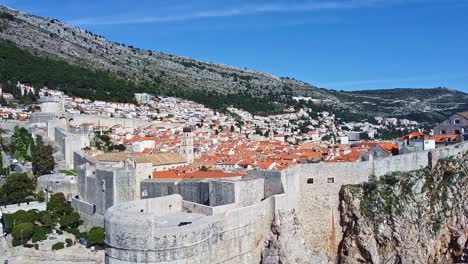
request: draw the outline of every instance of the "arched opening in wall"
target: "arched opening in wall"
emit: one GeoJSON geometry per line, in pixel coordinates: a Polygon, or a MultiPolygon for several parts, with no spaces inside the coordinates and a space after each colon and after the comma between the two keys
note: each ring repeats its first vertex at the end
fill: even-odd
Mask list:
{"type": "Polygon", "coordinates": [[[328,178],[327,179],[327,183],[334,183],[334,177],[330,177],[328,178]]]}
{"type": "Polygon", "coordinates": [[[314,183],[314,179],[312,178],[308,178],[307,180],[307,184],[313,184],[314,183]]]}

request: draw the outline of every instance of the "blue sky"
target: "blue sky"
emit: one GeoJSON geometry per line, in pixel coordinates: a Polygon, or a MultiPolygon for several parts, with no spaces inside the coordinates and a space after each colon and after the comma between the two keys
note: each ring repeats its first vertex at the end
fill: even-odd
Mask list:
{"type": "Polygon", "coordinates": [[[443,86],[468,92],[468,0],[238,0],[198,0],[192,1],[174,0],[134,1],[126,0],[102,1],[86,0],[74,1],[0,0],[1,4],[42,16],[52,17],[102,35],[111,40],[142,48],[195,58],[202,60],[270,72],[280,76],[293,77],[321,87],[348,90],[403,87],[432,87],[443,86]]]}

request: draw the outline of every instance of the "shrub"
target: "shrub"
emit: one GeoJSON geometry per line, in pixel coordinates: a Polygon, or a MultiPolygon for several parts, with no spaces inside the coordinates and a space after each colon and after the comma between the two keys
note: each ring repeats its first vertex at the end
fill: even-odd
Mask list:
{"type": "Polygon", "coordinates": [[[13,248],[14,247],[22,245],[21,244],[21,240],[17,240],[13,238],[12,241],[13,248]]]}
{"type": "Polygon", "coordinates": [[[77,212],[73,212],[70,214],[61,216],[59,222],[62,230],[65,230],[71,228],[77,228],[82,222],[80,218],[80,216],[77,212]]]}
{"type": "Polygon", "coordinates": [[[56,216],[52,214],[47,211],[44,211],[39,213],[39,220],[44,226],[51,227],[55,226],[57,222],[57,220],[56,216]]]}
{"type": "Polygon", "coordinates": [[[45,200],[45,196],[44,192],[40,191],[36,194],[36,198],[38,202],[44,202],[45,200]]]}
{"type": "Polygon", "coordinates": [[[73,240],[69,238],[68,238],[64,241],[66,241],[66,246],[69,247],[73,245],[73,240]]]}
{"type": "Polygon", "coordinates": [[[51,232],[51,229],[50,228],[42,227],[36,227],[32,236],[32,242],[34,243],[38,241],[42,241],[47,239],[47,235],[51,232]]]}
{"type": "Polygon", "coordinates": [[[89,244],[89,245],[94,246],[94,245],[103,246],[104,244],[104,228],[100,227],[92,227],[88,234],[87,240],[89,244]]]}
{"type": "Polygon", "coordinates": [[[80,232],[77,228],[68,228],[63,230],[65,231],[72,234],[78,239],[79,239],[81,233],[80,232]]]}
{"type": "Polygon", "coordinates": [[[78,239],[80,238],[84,238],[86,241],[88,238],[88,233],[87,232],[83,232],[79,234],[78,239]]]}
{"type": "Polygon", "coordinates": [[[15,225],[17,225],[21,223],[32,223],[37,219],[38,215],[37,211],[33,210],[26,211],[22,210],[20,210],[12,214],[8,214],[4,215],[5,225],[8,230],[13,230],[15,225]]]}
{"type": "Polygon", "coordinates": [[[52,246],[52,250],[59,250],[64,248],[65,246],[63,242],[58,242],[53,245],[52,246]]]}
{"type": "Polygon", "coordinates": [[[63,193],[57,193],[52,195],[48,203],[47,204],[47,210],[50,211],[55,215],[67,215],[72,213],[73,209],[66,199],[63,193]]]}
{"type": "Polygon", "coordinates": [[[15,228],[13,230],[12,235],[14,239],[19,241],[23,241],[23,243],[27,241],[32,237],[34,230],[34,225],[31,223],[19,223],[21,224],[17,224],[15,228]]]}
{"type": "Polygon", "coordinates": [[[27,243],[23,245],[23,247],[28,248],[32,248],[35,246],[33,244],[29,244],[27,243]]]}

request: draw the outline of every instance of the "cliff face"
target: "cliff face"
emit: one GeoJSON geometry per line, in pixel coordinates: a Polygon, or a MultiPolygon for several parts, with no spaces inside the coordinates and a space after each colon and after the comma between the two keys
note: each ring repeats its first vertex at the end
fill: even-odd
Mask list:
{"type": "Polygon", "coordinates": [[[439,161],[433,169],[425,169],[408,173],[394,173],[361,185],[344,186],[340,193],[341,223],[344,235],[339,248],[339,263],[468,263],[468,203],[468,153],[462,156],[439,161]]]}
{"type": "Polygon", "coordinates": [[[270,236],[265,240],[265,244],[262,253],[261,264],[304,264],[308,263],[325,264],[327,263],[323,257],[315,256],[311,254],[305,244],[302,234],[302,227],[295,210],[291,211],[281,211],[276,215],[271,227],[270,236]]]}

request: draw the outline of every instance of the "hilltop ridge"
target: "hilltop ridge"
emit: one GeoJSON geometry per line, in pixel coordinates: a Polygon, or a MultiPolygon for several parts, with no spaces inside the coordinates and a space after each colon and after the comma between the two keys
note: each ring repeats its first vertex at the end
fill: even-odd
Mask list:
{"type": "Polygon", "coordinates": [[[272,74],[218,64],[204,62],[181,56],[169,55],[159,52],[144,50],[109,41],[101,36],[63,23],[55,19],[48,19],[28,14],[2,6],[0,11],[8,15],[2,17],[0,38],[10,40],[21,48],[27,49],[40,56],[51,56],[63,59],[74,64],[112,72],[126,79],[131,79],[138,82],[153,82],[162,86],[175,86],[188,89],[201,89],[219,92],[224,94],[231,93],[244,93],[260,97],[270,94],[280,94],[292,90],[294,94],[312,95],[318,98],[335,99],[330,95],[309,84],[288,78],[281,78],[272,74]]]}
{"type": "MultiPolygon", "coordinates": [[[[213,63],[205,62],[186,57],[145,50],[106,40],[103,36],[68,25],[52,18],[43,18],[6,7],[0,5],[0,40],[9,41],[19,48],[30,53],[16,52],[21,56],[33,56],[47,59],[39,64],[43,66],[51,61],[64,61],[68,64],[120,79],[128,83],[123,90],[145,92],[155,94],[177,96],[202,103],[214,108],[221,108],[232,105],[256,114],[269,114],[281,112],[295,103],[292,96],[303,96],[326,102],[336,108],[359,114],[406,117],[419,121],[434,123],[455,112],[468,110],[468,94],[459,91],[438,88],[430,89],[393,89],[346,92],[321,88],[292,78],[276,76],[272,74],[213,63]]],[[[106,93],[119,93],[115,89],[109,88],[106,93]]],[[[9,67],[15,60],[11,60],[2,66],[9,67]]],[[[48,81],[43,73],[44,84],[48,81]]],[[[1,76],[4,81],[9,76],[1,76]]],[[[86,87],[90,93],[92,88],[86,87]]]]}

